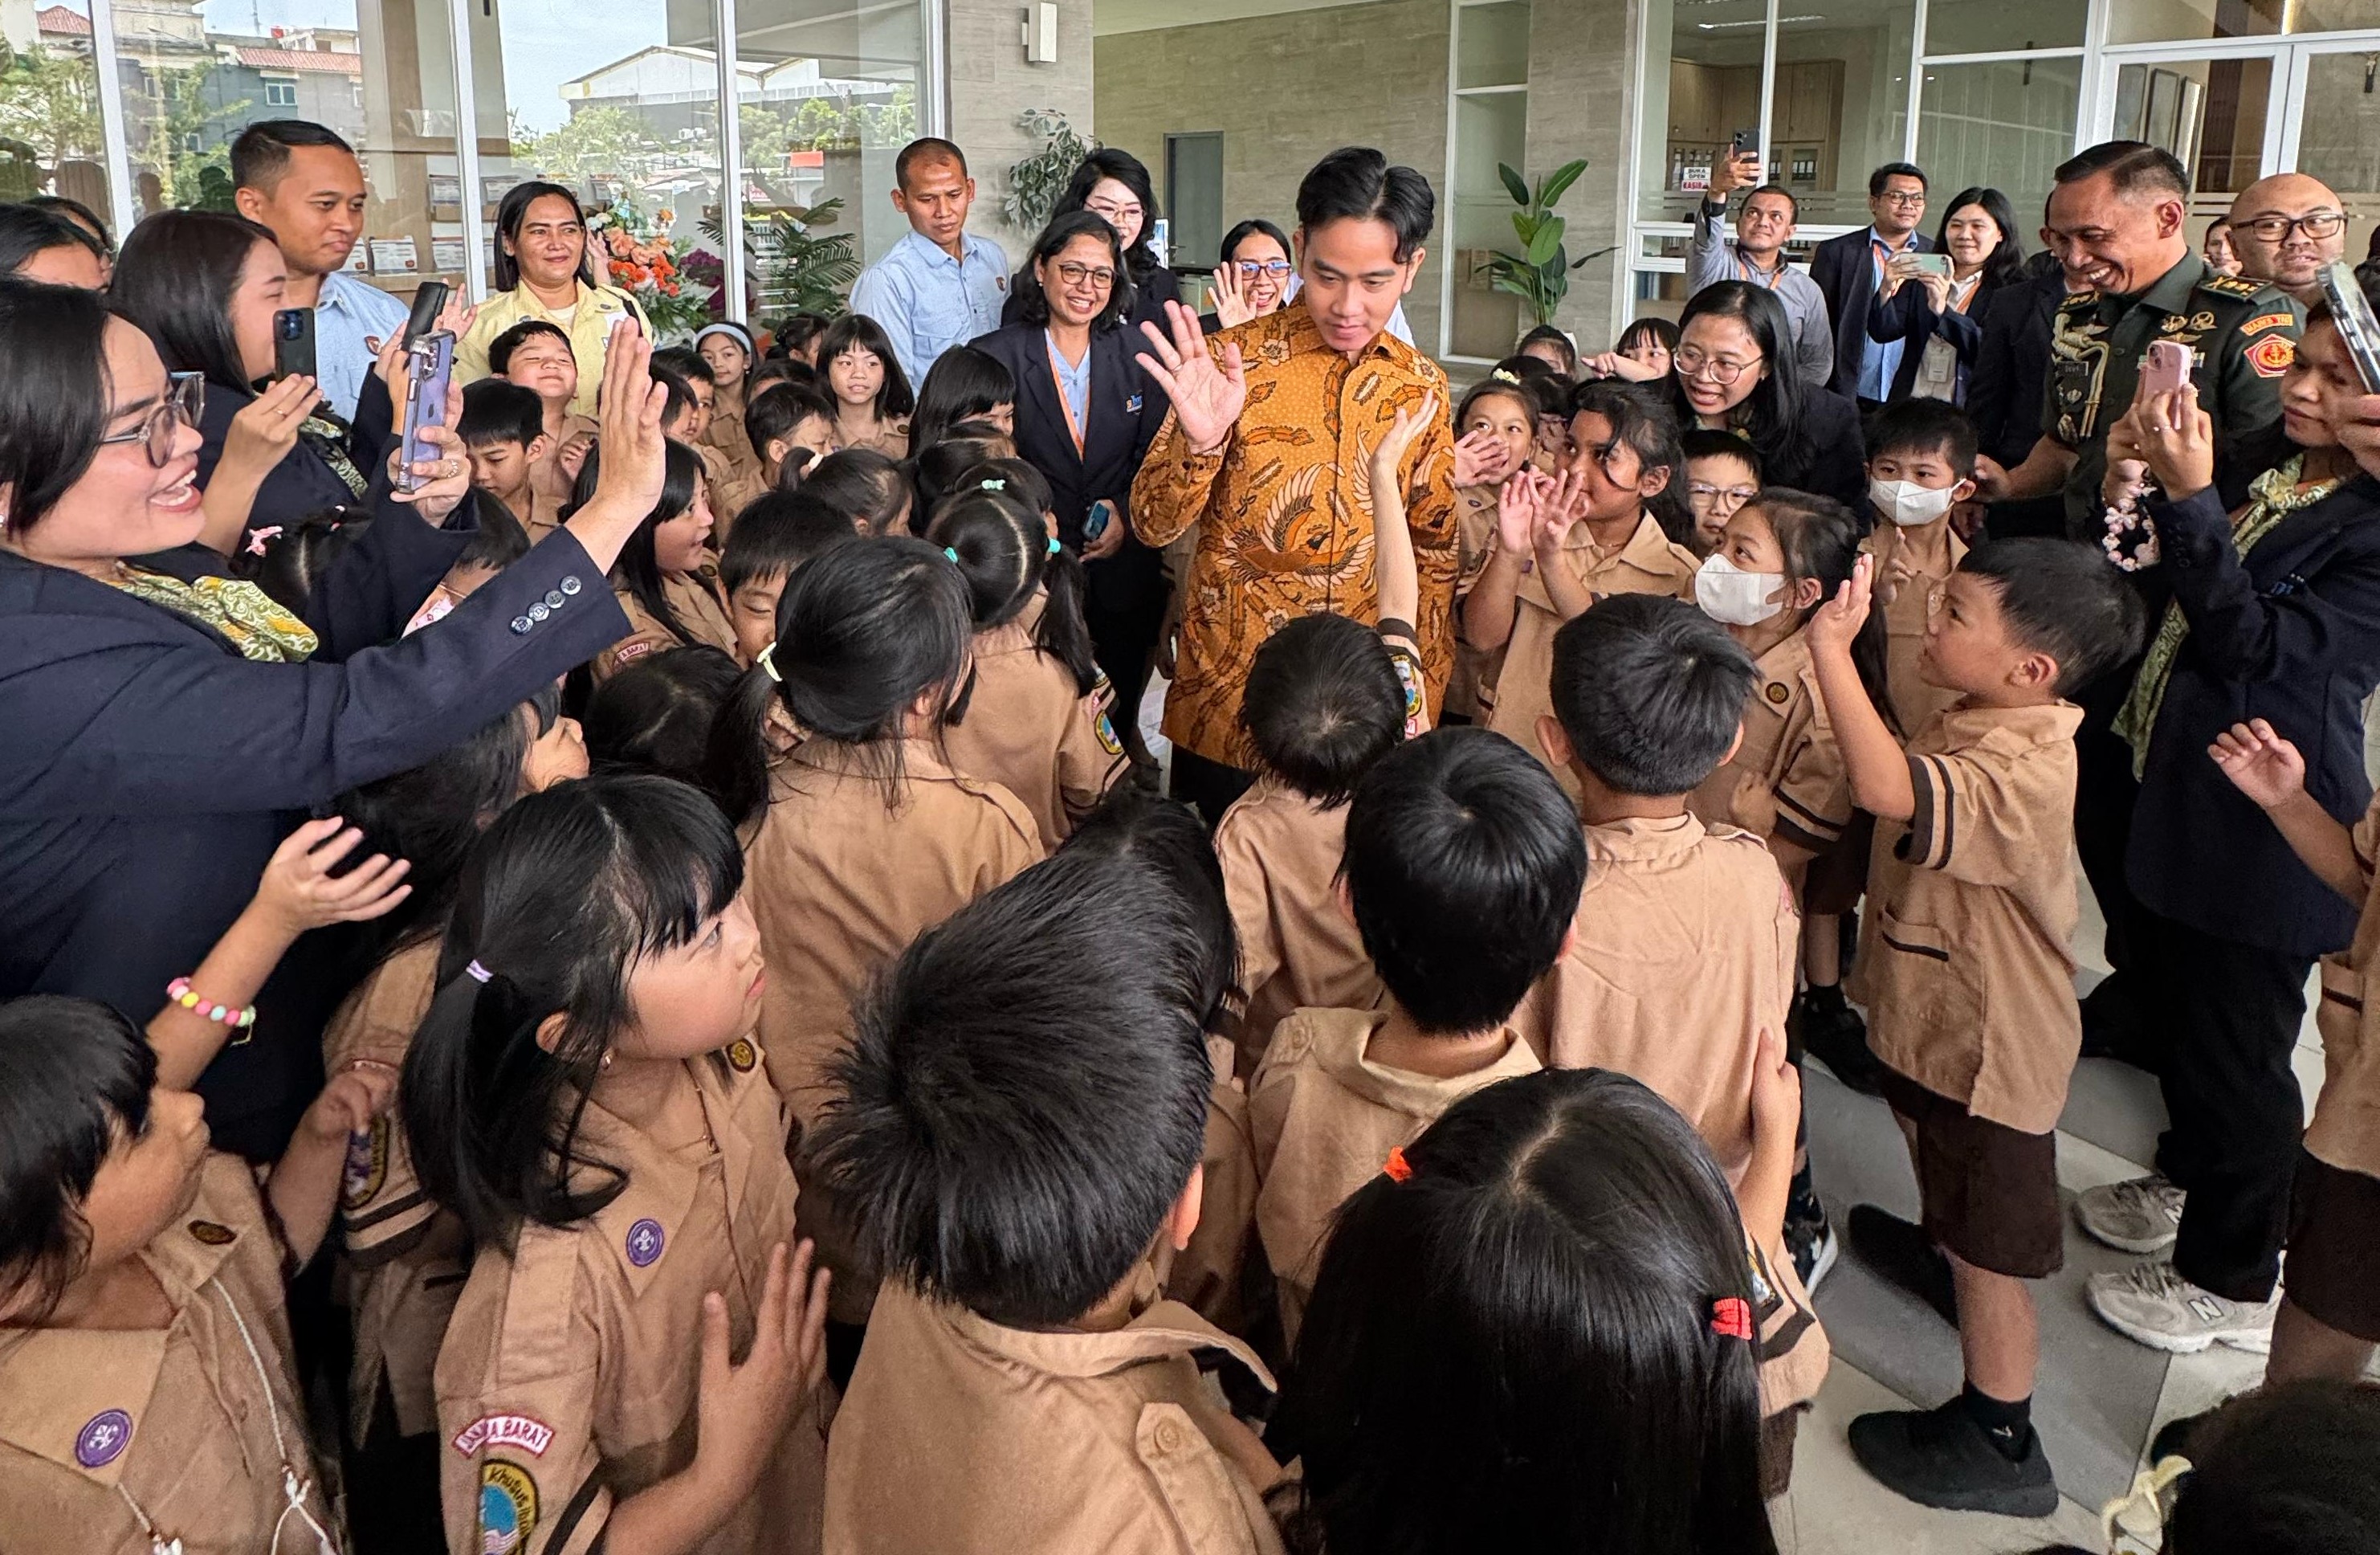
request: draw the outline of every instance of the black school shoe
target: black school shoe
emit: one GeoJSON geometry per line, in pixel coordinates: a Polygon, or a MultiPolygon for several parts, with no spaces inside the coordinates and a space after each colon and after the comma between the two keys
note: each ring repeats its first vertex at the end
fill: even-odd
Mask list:
{"type": "Polygon", "coordinates": [[[1895,1216],[1873,1204],[1853,1205],[1847,1218],[1848,1237],[1854,1256],[1887,1282],[1919,1298],[1954,1328],[1958,1321],[1956,1289],[1949,1261],[1921,1226],[1895,1216]]]}
{"type": "Polygon", "coordinates": [[[1804,989],[1797,997],[1789,1018],[1797,1030],[1803,1051],[1821,1059],[1838,1080],[1857,1092],[1873,1097],[1881,1097],[1881,1064],[1867,1045],[1865,1025],[1858,1011],[1850,1005],[1838,986],[1804,989]]]}
{"type": "Polygon", "coordinates": [[[2046,1517],[2057,1512],[2060,1497],[2037,1432],[2030,1427],[2025,1456],[2012,1463],[1995,1447],[1956,1397],[1934,1410],[1878,1412],[1855,1418],[1847,1436],[1854,1457],[1872,1476],[1900,1496],[1918,1504],[1943,1510],[1983,1512],[2025,1518],[2046,1517]]]}

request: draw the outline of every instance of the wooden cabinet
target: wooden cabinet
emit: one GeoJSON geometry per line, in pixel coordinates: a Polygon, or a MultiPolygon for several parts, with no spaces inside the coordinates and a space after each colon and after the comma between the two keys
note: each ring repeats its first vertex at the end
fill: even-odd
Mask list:
{"type": "MultiPolygon", "coordinates": [[[[1840,58],[1778,63],[1769,136],[1769,176],[1797,188],[1834,188],[1845,65],[1840,58]]],[[[1671,60],[1668,120],[1670,187],[1678,188],[1678,170],[1687,165],[1706,164],[1722,153],[1735,131],[1759,123],[1759,66],[1718,66],[1671,60]]]]}

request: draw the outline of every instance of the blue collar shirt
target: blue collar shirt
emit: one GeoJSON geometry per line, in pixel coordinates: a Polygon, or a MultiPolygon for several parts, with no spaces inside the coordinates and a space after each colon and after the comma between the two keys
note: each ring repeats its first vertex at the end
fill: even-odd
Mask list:
{"type": "MultiPolygon", "coordinates": [[[[1858,378],[1857,394],[1863,399],[1881,401],[1888,398],[1903,353],[1904,342],[1899,338],[1881,342],[1867,338],[1858,378]]],[[[1913,229],[1898,246],[1888,245],[1872,226],[1865,233],[1875,282],[1872,288],[1870,307],[1874,307],[1874,290],[1882,286],[1881,258],[1888,249],[1896,256],[1919,251],[1920,237],[1913,229]]]]}
{"type": "Polygon", "coordinates": [[[322,277],[314,322],[318,383],[329,407],[346,422],[353,419],[362,388],[377,359],[369,339],[385,341],[400,333],[410,316],[409,305],[393,295],[343,272],[334,272],[322,277]]]}
{"type": "Polygon", "coordinates": [[[999,329],[1008,285],[1008,267],[1003,250],[993,241],[972,233],[962,234],[962,254],[956,259],[912,229],[860,276],[850,296],[851,311],[872,318],[885,330],[913,392],[942,351],[999,329]]]}

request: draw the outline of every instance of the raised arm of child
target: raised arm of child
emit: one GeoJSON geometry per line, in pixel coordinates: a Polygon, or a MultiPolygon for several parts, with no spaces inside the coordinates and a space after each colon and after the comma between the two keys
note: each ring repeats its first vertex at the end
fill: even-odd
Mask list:
{"type": "Polygon", "coordinates": [[[412,889],[402,882],[409,864],[375,854],[341,877],[330,874],[361,841],[362,833],[334,817],[305,822],[284,840],[268,862],[254,898],[187,979],[179,980],[145,1029],[158,1060],[158,1085],[169,1089],[188,1090],[227,1042],[247,1039],[239,1019],[287,949],[308,929],[338,922],[369,920],[394,909],[412,889]]]}
{"type": "Polygon", "coordinates": [[[1374,526],[1376,591],[1378,619],[1414,626],[1419,608],[1418,575],[1404,502],[1402,462],[1417,433],[1435,418],[1439,400],[1431,394],[1416,411],[1400,410],[1370,456],[1369,480],[1374,526]]]}
{"type": "Polygon", "coordinates": [[[1569,471],[1552,477],[1524,467],[1499,487],[1496,541],[1479,576],[1463,600],[1463,631],[1466,643],[1484,651],[1501,647],[1509,640],[1517,615],[1517,592],[1521,577],[1536,560],[1540,536],[1557,516],[1570,513],[1578,492],[1569,471]]]}
{"type": "Polygon", "coordinates": [[[351,1136],[366,1133],[395,1099],[397,1072],[379,1063],[358,1063],[331,1077],[307,1112],[281,1158],[269,1173],[264,1192],[295,1267],[303,1268],[318,1250],[337,1204],[351,1136]]]}
{"type": "Polygon", "coordinates": [[[1745,1228],[1773,1266],[1785,1259],[1782,1238],[1801,1118],[1801,1077],[1789,1059],[1782,1033],[1765,1028],[1759,1032],[1752,1087],[1752,1156],[1737,1195],[1739,1210],[1745,1228]]]}
{"type": "Polygon", "coordinates": [[[2360,905],[2370,890],[2370,873],[2357,855],[2351,831],[2330,815],[2306,792],[2302,754],[2265,720],[2256,719],[2218,735],[2208,752],[2232,784],[2264,810],[2308,869],[2342,897],[2360,905]]]}
{"type": "Polygon", "coordinates": [[[1813,613],[1805,629],[1819,687],[1856,804],[1882,820],[1907,821],[1915,814],[1915,796],[1905,750],[1870,700],[1852,656],[1852,647],[1871,609],[1875,557],[1864,554],[1837,595],[1813,613]]]}
{"type": "Polygon", "coordinates": [[[1557,482],[1555,495],[1541,505],[1538,524],[1533,539],[1536,574],[1558,614],[1565,622],[1575,618],[1595,604],[1594,594],[1562,559],[1568,533],[1581,519],[1584,492],[1569,486],[1569,471],[1557,482]]]}

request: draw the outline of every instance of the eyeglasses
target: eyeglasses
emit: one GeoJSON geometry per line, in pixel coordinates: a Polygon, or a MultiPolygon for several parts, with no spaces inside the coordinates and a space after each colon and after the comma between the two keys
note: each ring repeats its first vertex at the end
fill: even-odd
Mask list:
{"type": "Polygon", "coordinates": [[[2283,215],[2271,215],[2232,225],[2231,230],[2236,232],[2244,228],[2264,243],[2277,244],[2285,241],[2293,231],[2301,230],[2308,238],[2317,240],[2328,239],[2343,231],[2348,220],[2346,213],[2333,210],[2317,210],[2294,218],[2283,215]]]}
{"type": "Polygon", "coordinates": [[[203,411],[205,381],[200,372],[176,372],[169,374],[170,385],[164,395],[137,428],[100,438],[100,446],[143,442],[145,455],[153,468],[163,468],[172,461],[176,431],[183,426],[197,428],[203,411]]]}
{"type": "Polygon", "coordinates": [[[1277,279],[1287,275],[1292,268],[1290,261],[1282,259],[1258,261],[1233,261],[1238,272],[1244,276],[1252,278],[1260,275],[1269,276],[1277,279]]]}
{"type": "Polygon", "coordinates": [[[1055,267],[1061,279],[1067,285],[1078,286],[1089,283],[1102,289],[1111,287],[1115,278],[1115,271],[1105,267],[1094,267],[1073,261],[1061,261],[1055,267]]]}
{"type": "Polygon", "coordinates": [[[1086,201],[1085,208],[1107,220],[1110,225],[1120,228],[1127,223],[1137,223],[1143,218],[1144,211],[1138,204],[1116,204],[1101,201],[1086,201]]]}
{"type": "Polygon", "coordinates": [[[1706,369],[1709,377],[1722,387],[1737,383],[1744,372],[1760,365],[1761,358],[1756,358],[1750,361],[1739,361],[1706,356],[1697,346],[1682,346],[1673,355],[1674,367],[1681,377],[1692,378],[1703,375],[1706,369]]]}
{"type": "Polygon", "coordinates": [[[1750,486],[1720,487],[1702,482],[1689,481],[1687,489],[1691,499],[1706,500],[1724,504],[1730,511],[1747,502],[1757,494],[1757,489],[1750,486]]]}
{"type": "Polygon", "coordinates": [[[1885,202],[1902,207],[1922,207],[1926,201],[1925,192],[1888,191],[1874,198],[1885,202]]]}

